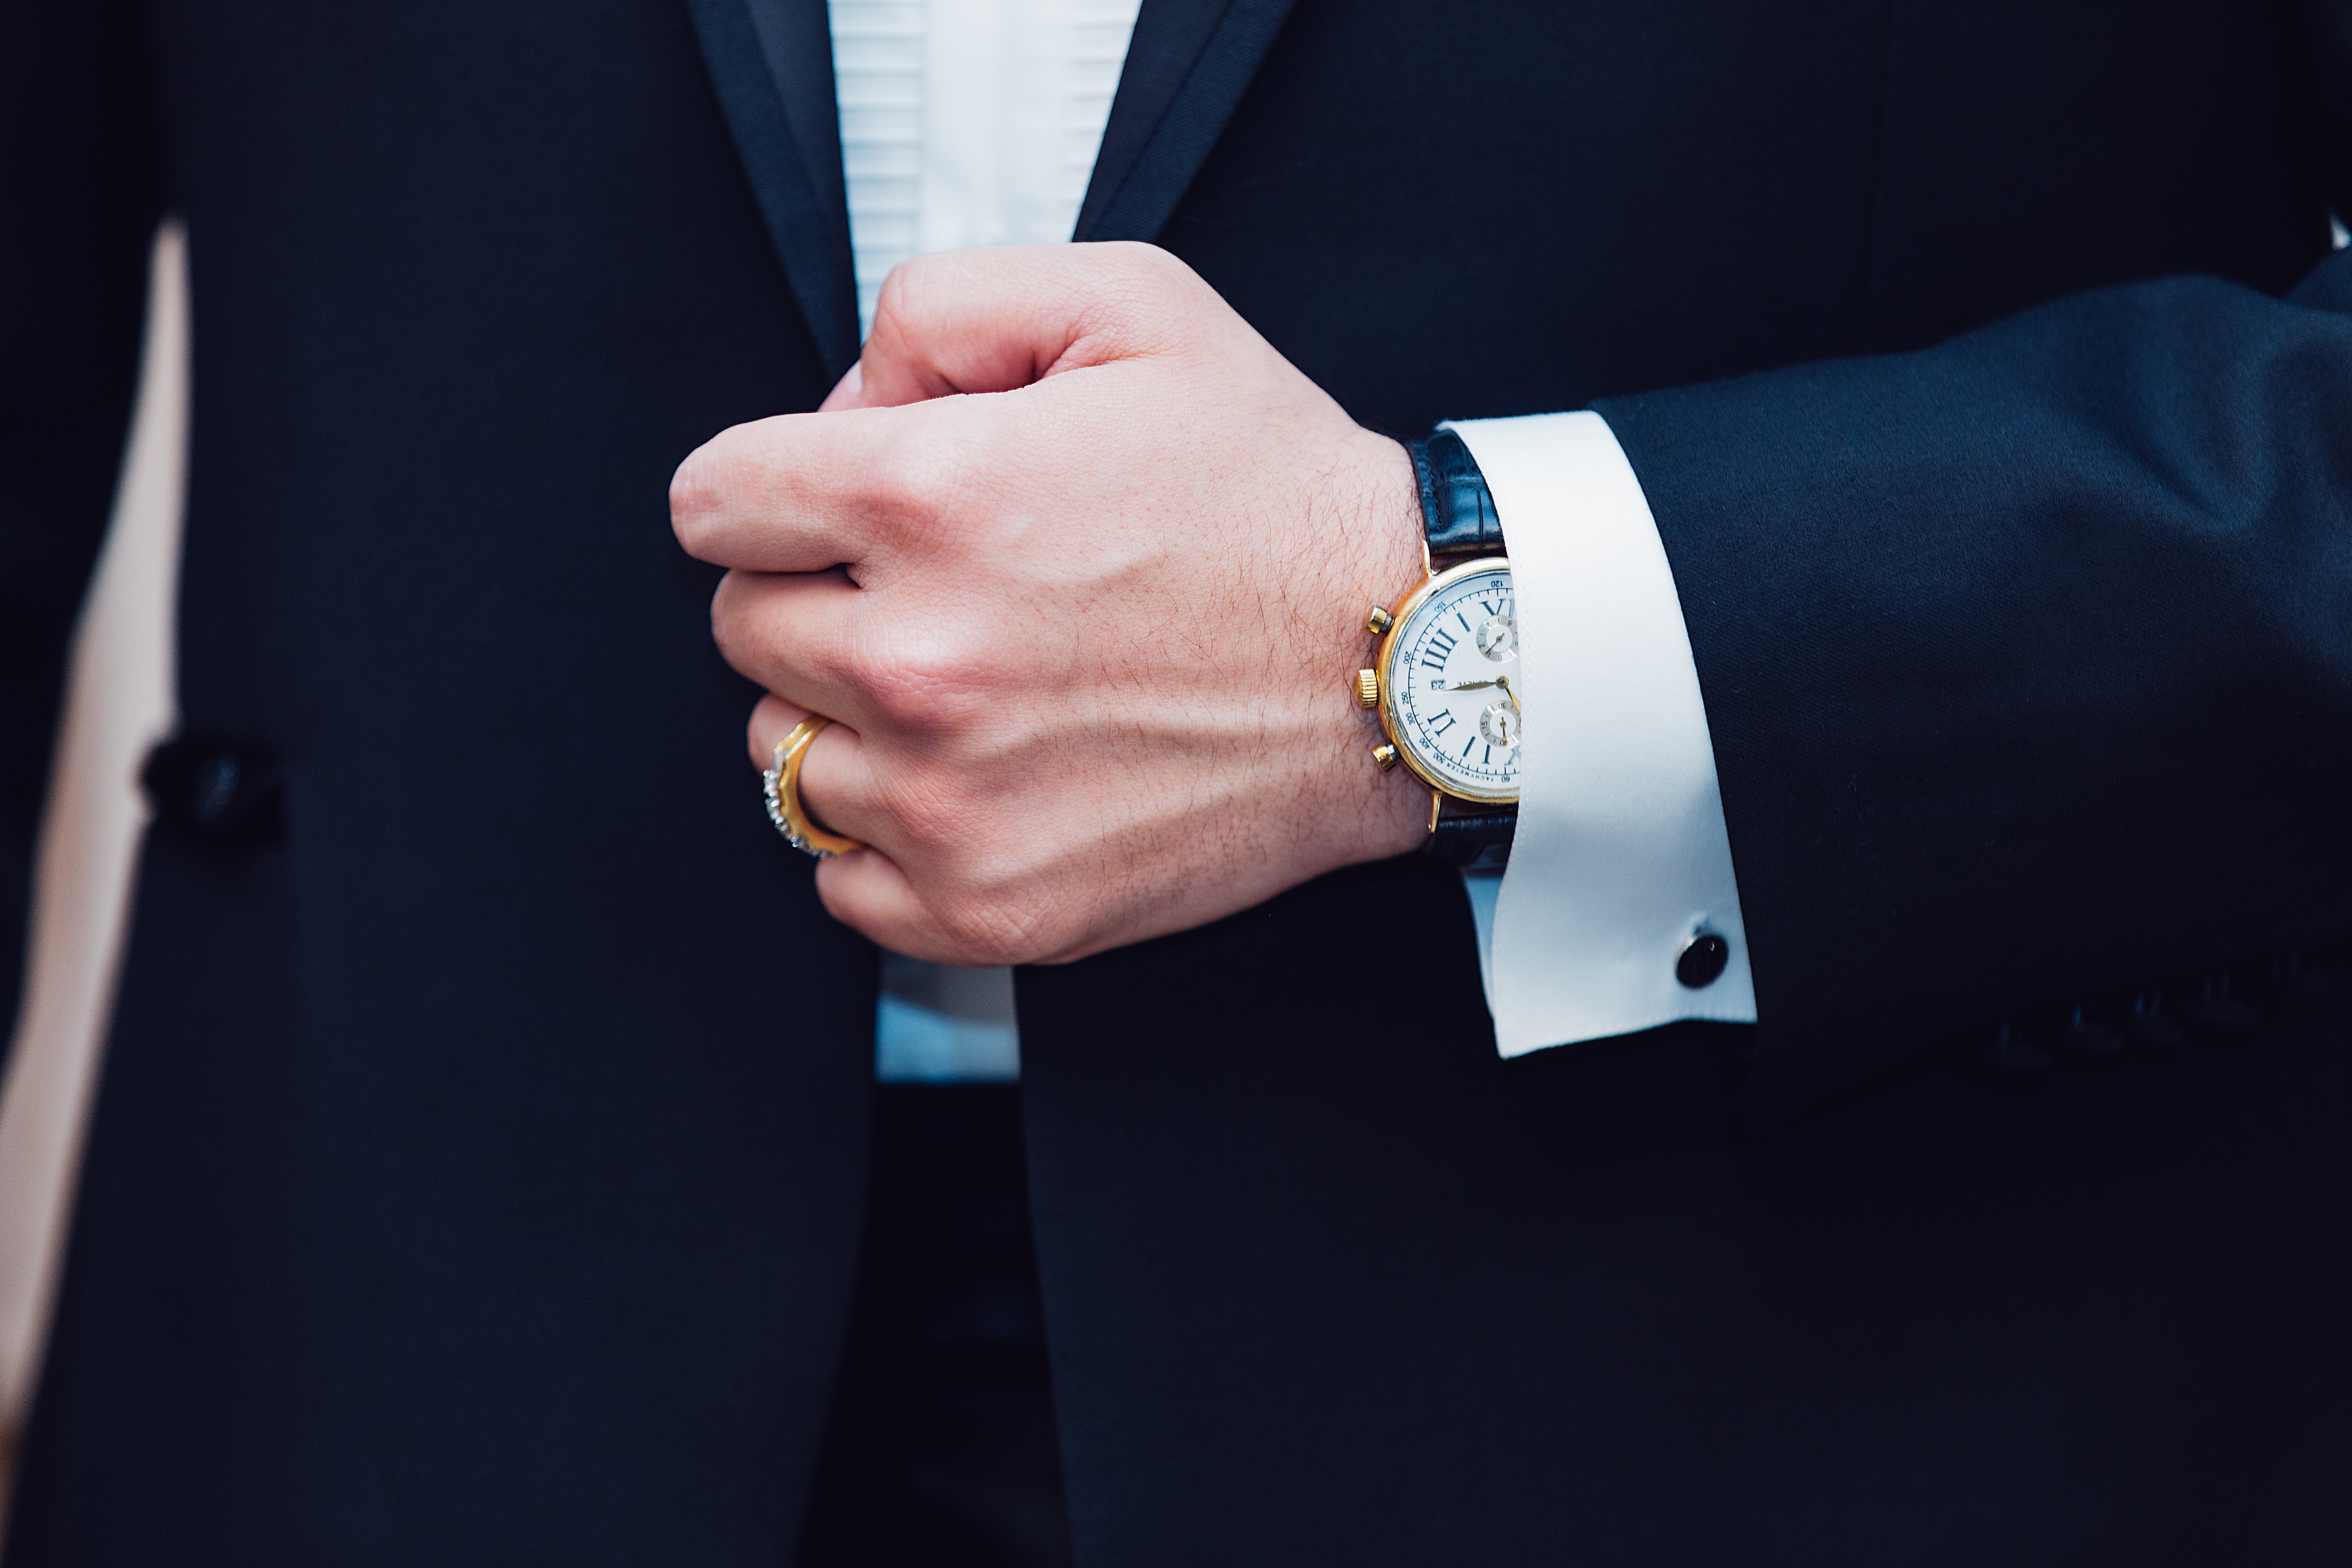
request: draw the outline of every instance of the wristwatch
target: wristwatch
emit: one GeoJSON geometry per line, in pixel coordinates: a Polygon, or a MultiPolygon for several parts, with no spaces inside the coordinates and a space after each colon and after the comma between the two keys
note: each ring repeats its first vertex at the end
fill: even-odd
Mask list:
{"type": "Polygon", "coordinates": [[[1375,605],[1363,626],[1380,639],[1371,667],[1357,671],[1359,705],[1377,710],[1384,741],[1372,751],[1372,761],[1385,773],[1401,763],[1431,792],[1430,834],[1424,850],[1459,866],[1498,866],[1507,859],[1517,820],[1521,713],[1515,600],[1500,522],[1486,481],[1465,444],[1448,431],[1407,445],[1417,476],[1423,520],[1425,578],[1392,611],[1375,605]]]}

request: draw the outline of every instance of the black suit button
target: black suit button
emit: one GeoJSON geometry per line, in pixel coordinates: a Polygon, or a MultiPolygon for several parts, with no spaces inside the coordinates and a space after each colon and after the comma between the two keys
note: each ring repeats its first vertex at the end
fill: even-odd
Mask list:
{"type": "Polygon", "coordinates": [[[228,816],[246,776],[245,762],[233,751],[222,751],[205,759],[197,768],[189,797],[192,820],[205,826],[216,826],[228,816]]]}
{"type": "Polygon", "coordinates": [[[1675,973],[1679,983],[1686,988],[1700,989],[1711,984],[1723,974],[1728,963],[1729,947],[1727,940],[1716,933],[1703,931],[1694,936],[1685,943],[1677,959],[1675,973]]]}
{"type": "Polygon", "coordinates": [[[159,828],[185,837],[222,845],[252,845],[275,842],[283,836],[282,795],[274,752],[264,742],[193,731],[160,744],[149,754],[140,776],[159,828]]]}

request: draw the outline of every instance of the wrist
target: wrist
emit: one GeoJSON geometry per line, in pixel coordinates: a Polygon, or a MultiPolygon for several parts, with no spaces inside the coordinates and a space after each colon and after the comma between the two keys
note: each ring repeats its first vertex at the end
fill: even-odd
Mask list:
{"type": "MultiPolygon", "coordinates": [[[[1404,445],[1370,431],[1357,432],[1360,457],[1353,466],[1361,481],[1352,508],[1358,525],[1353,547],[1344,556],[1348,592],[1333,605],[1333,624],[1346,647],[1337,669],[1352,670],[1370,662],[1371,643],[1363,626],[1364,615],[1372,605],[1394,604],[1426,575],[1421,484],[1404,445]]],[[[1369,758],[1384,739],[1378,714],[1357,704],[1352,679],[1334,696],[1349,718],[1339,763],[1357,797],[1343,817],[1357,828],[1348,858],[1349,863],[1388,858],[1417,849],[1428,837],[1430,794],[1407,774],[1382,772],[1369,758]]]]}

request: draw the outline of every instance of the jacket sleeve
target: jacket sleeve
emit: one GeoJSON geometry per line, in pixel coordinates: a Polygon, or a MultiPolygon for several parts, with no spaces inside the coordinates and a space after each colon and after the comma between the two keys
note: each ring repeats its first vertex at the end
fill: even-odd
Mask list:
{"type": "MultiPolygon", "coordinates": [[[[1751,954],[1758,1017],[1757,1089],[1785,1109],[1901,1071],[1927,1040],[2000,1017],[2200,972],[2352,931],[2352,251],[2337,251],[2284,300],[2210,278],[2170,279],[2063,300],[1922,353],[1820,363],[1599,404],[1642,480],[1670,561],[1701,681],[1751,954]]],[[[2317,8],[2322,62],[2341,79],[2352,53],[2352,5],[2317,8]]],[[[2327,121],[2330,166],[2352,170],[2352,132],[2327,121]]]]}
{"type": "Polygon", "coordinates": [[[131,6],[110,0],[0,0],[0,1025],[13,1025],[21,997],[34,840],[51,764],[68,642],[110,511],[136,376],[150,244],[163,205],[164,187],[144,23],[131,6]]]}

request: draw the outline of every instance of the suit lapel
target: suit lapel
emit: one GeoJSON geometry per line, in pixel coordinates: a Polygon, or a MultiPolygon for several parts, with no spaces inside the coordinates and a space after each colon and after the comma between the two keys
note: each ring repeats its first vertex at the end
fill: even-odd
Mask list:
{"type": "Polygon", "coordinates": [[[831,374],[841,374],[858,355],[858,334],[855,285],[840,154],[829,36],[824,0],[688,0],[706,63],[761,212],[795,297],[831,374]]]}
{"type": "Polygon", "coordinates": [[[1073,237],[1078,240],[1156,239],[1223,130],[1286,16],[1292,0],[1144,0],[1093,174],[1073,237]]]}
{"type": "MultiPolygon", "coordinates": [[[[829,34],[823,0],[688,0],[708,69],[786,277],[829,369],[837,375],[856,360],[858,345],[856,291],[842,172],[829,34]]],[[[1287,15],[1292,0],[1145,0],[1074,237],[1082,240],[1156,238],[1222,132],[1287,15]]]]}

